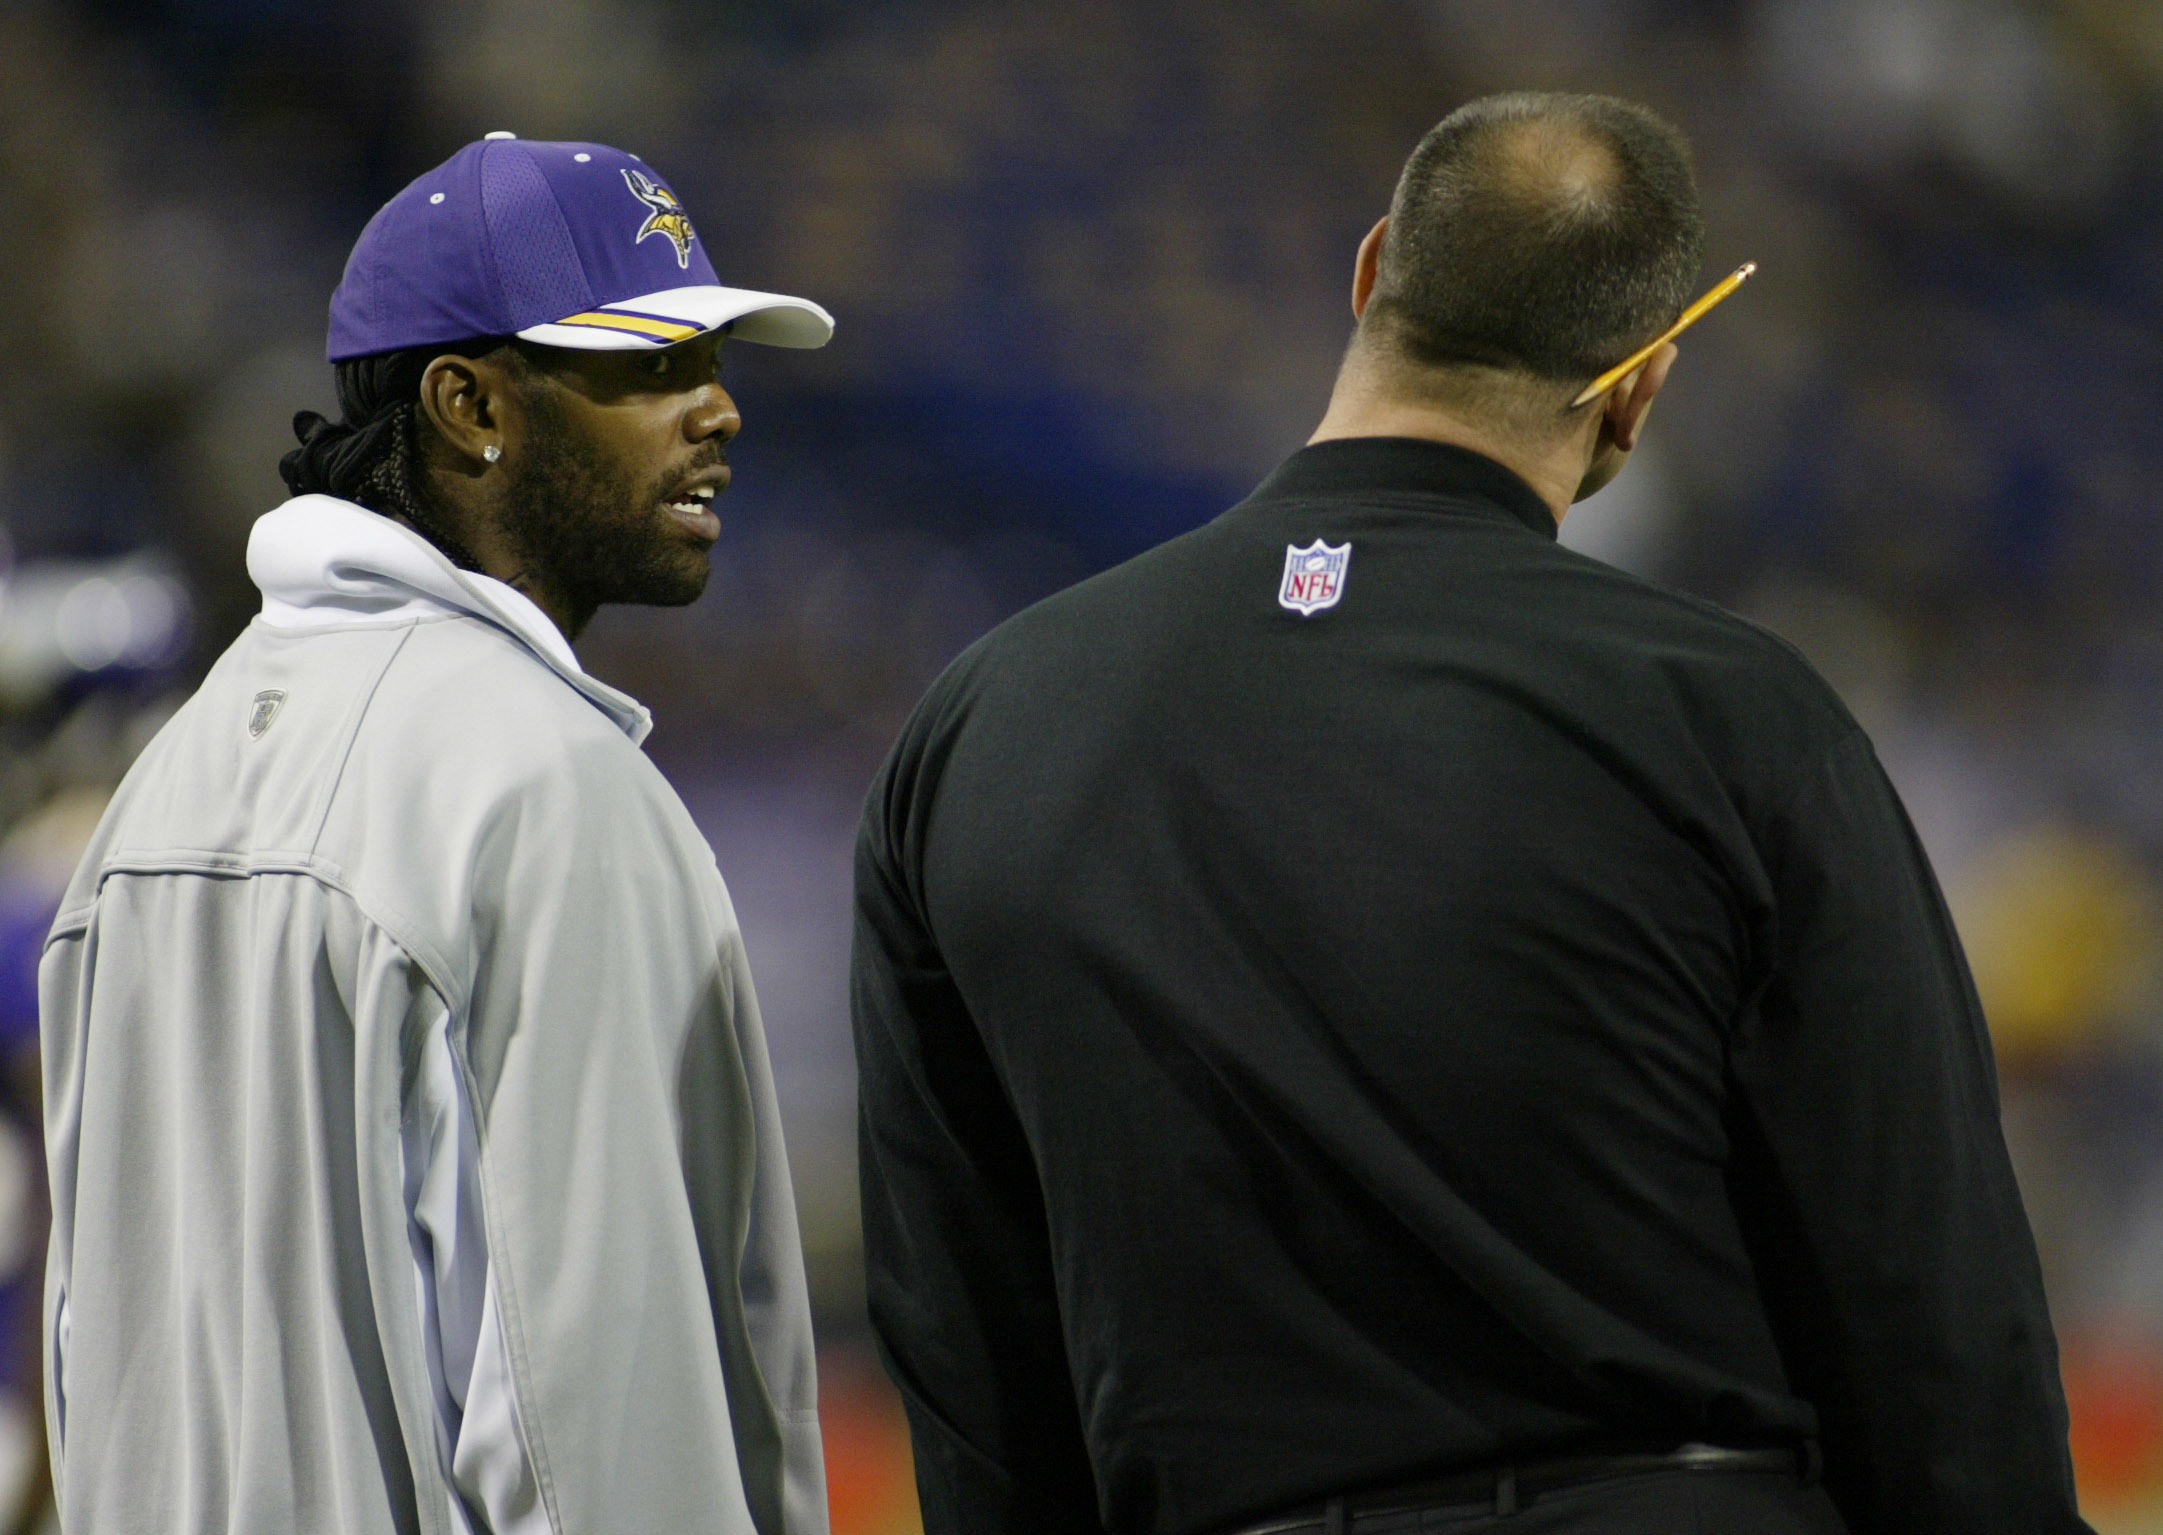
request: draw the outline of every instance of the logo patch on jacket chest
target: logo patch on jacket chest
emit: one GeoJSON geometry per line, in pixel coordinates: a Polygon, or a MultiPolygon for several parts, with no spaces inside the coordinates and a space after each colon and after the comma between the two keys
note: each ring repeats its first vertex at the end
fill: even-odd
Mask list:
{"type": "Polygon", "coordinates": [[[283,690],[266,690],[255,695],[248,721],[248,732],[252,738],[260,738],[270,727],[286,696],[283,690]]]}
{"type": "Polygon", "coordinates": [[[1281,606],[1304,617],[1334,606],[1342,599],[1352,544],[1332,546],[1318,539],[1305,548],[1288,545],[1278,599],[1281,606]]]}

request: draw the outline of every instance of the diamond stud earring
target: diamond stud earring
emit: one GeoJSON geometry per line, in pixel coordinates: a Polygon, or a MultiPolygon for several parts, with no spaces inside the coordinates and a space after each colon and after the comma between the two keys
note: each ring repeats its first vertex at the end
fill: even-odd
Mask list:
{"type": "Polygon", "coordinates": [[[492,464],[498,462],[502,456],[502,450],[496,444],[488,444],[483,448],[482,453],[484,460],[492,464]]]}

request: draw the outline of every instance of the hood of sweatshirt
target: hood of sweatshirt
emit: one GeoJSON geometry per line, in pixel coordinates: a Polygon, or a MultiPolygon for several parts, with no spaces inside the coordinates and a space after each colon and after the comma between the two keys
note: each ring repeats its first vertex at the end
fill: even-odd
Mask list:
{"type": "Polygon", "coordinates": [[[457,568],[433,545],[403,525],[356,504],[325,495],[304,495],[288,501],[255,521],[248,545],[246,568],[264,597],[260,623],[290,630],[361,624],[393,624],[444,616],[469,616],[497,626],[615,722],[636,744],[652,729],[650,711],[627,695],[586,675],[565,636],[529,598],[495,578],[457,568]]]}

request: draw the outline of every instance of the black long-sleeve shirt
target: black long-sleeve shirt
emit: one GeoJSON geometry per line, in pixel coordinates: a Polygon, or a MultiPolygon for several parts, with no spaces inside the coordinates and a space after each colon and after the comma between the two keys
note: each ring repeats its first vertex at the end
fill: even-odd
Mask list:
{"type": "Polygon", "coordinates": [[[911,1419],[927,1531],[1194,1535],[1329,1495],[1549,1453],[1822,1440],[1827,1485],[1857,1535],[2044,1535],[2077,1530],[2054,1345],[2031,1238],[2005,1153],[1985,1025],[1933,874],[1865,736],[1791,648],[1741,620],[1563,549],[1535,493],[1492,461],[1436,443],[1370,438],[1307,447],[1220,519],[1020,614],[957,660],[919,707],[870,795],[860,848],[854,977],[870,1308],[911,1419]],[[1279,602],[1288,546],[1350,545],[1336,603],[1304,617],[1279,602]]]}

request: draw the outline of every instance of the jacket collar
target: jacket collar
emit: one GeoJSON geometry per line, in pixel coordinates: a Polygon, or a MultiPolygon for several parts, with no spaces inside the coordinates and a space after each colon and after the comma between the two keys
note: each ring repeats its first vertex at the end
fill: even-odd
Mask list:
{"type": "Polygon", "coordinates": [[[1471,504],[1500,511],[1550,540],[1558,536],[1554,514],[1529,484],[1503,465],[1467,449],[1426,439],[1364,437],[1329,440],[1302,448],[1273,471],[1249,497],[1250,503],[1281,500],[1389,498],[1446,500],[1456,506],[1471,504]]]}
{"type": "Polygon", "coordinates": [[[291,630],[362,624],[393,624],[440,616],[472,616],[502,629],[611,719],[636,744],[651,730],[651,715],[638,701],[586,675],[565,637],[529,598],[492,577],[456,568],[439,550],[405,526],[351,502],[324,495],[303,495],[258,518],[250,535],[246,567],[265,599],[259,621],[270,627],[291,630]]]}

